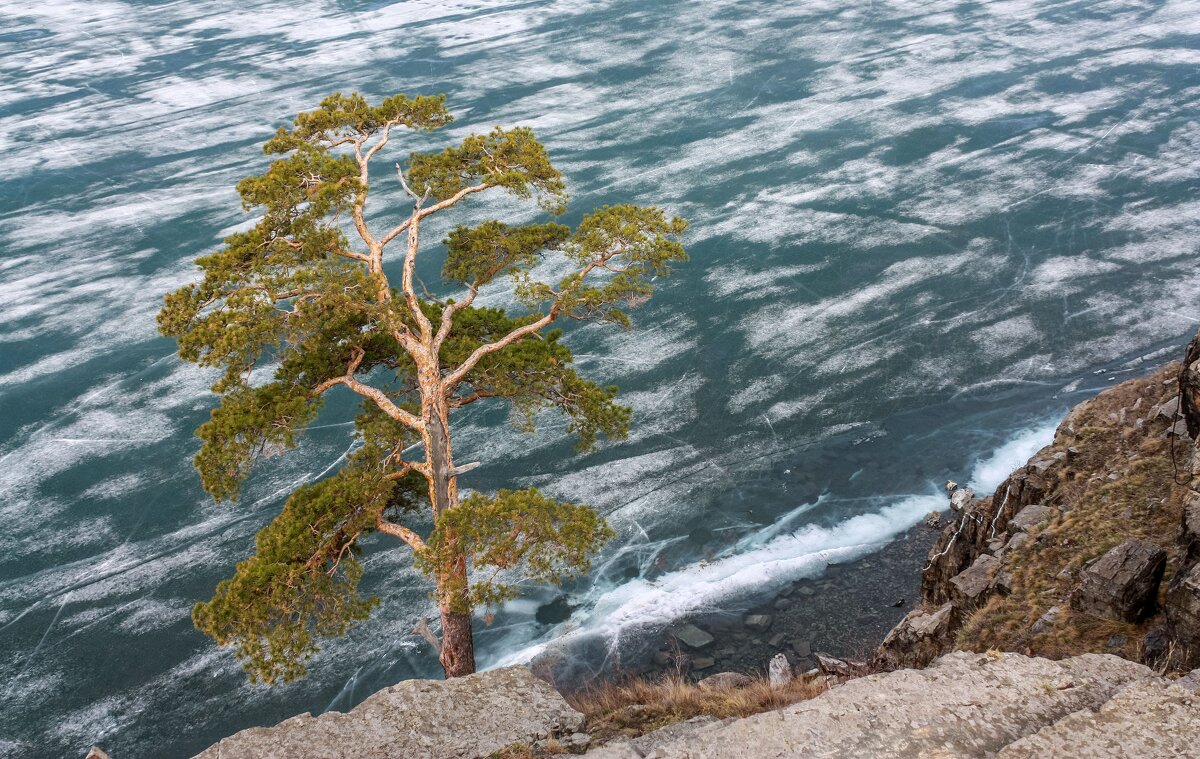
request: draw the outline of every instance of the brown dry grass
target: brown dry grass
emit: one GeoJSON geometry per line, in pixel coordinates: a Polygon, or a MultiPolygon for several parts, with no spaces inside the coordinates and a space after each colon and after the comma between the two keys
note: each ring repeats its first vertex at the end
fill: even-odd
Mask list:
{"type": "Polygon", "coordinates": [[[817,696],[828,688],[824,681],[797,678],[779,689],[772,688],[765,678],[756,678],[748,685],[740,688],[712,687],[690,682],[677,675],[669,675],[657,680],[635,679],[623,683],[609,684],[575,694],[569,698],[575,708],[587,715],[588,732],[603,741],[618,736],[634,737],[666,725],[700,716],[709,716],[719,719],[744,716],[776,709],[817,696]]]}
{"type": "MultiPolygon", "coordinates": [[[[1166,588],[1178,563],[1176,540],[1185,487],[1176,484],[1170,441],[1162,435],[1171,423],[1159,418],[1136,429],[1135,420],[1145,418],[1153,406],[1177,394],[1177,387],[1163,382],[1178,375],[1178,365],[1172,365],[1147,378],[1127,382],[1106,391],[1074,412],[1074,436],[1061,429],[1045,456],[1074,447],[1066,462],[1052,470],[1057,480],[1046,502],[1062,509],[1062,514],[1030,532],[1030,542],[1005,556],[1005,567],[1013,572],[1013,593],[1007,597],[995,597],[968,618],[957,638],[958,647],[978,651],[997,648],[1056,658],[1086,652],[1114,653],[1136,660],[1147,625],[1133,625],[1070,611],[1066,602],[1083,565],[1129,538],[1141,538],[1164,548],[1170,554],[1162,588],[1166,588]],[[1029,632],[1034,622],[1053,605],[1063,609],[1055,626],[1035,636],[1029,632]],[[1115,636],[1124,636],[1126,643],[1110,647],[1106,644],[1115,636]]],[[[1189,443],[1175,447],[1182,480],[1189,443]]]]}
{"type": "MultiPolygon", "coordinates": [[[[774,689],[764,677],[753,678],[750,684],[737,688],[702,685],[688,681],[677,673],[656,679],[635,678],[619,683],[607,683],[566,696],[571,705],[586,716],[586,730],[593,738],[593,746],[620,737],[633,738],[667,725],[700,716],[709,716],[719,719],[742,717],[787,706],[817,696],[830,687],[823,678],[810,679],[798,677],[783,687],[774,689]]],[[[515,744],[493,754],[491,759],[542,759],[561,752],[561,748],[551,739],[544,747],[515,744]]]]}

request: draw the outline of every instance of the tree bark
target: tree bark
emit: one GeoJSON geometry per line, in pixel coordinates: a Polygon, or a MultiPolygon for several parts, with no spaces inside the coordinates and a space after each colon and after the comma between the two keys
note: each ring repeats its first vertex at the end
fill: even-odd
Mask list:
{"type": "MultiPolygon", "coordinates": [[[[476,670],[474,653],[472,617],[470,612],[455,611],[450,605],[444,603],[441,609],[442,643],[439,659],[447,678],[458,677],[473,674],[476,670]]],[[[465,576],[465,564],[462,569],[465,576]]]]}
{"type": "MultiPolygon", "coordinates": [[[[466,559],[455,536],[447,534],[448,545],[455,555],[442,569],[437,580],[442,632],[442,643],[439,659],[447,678],[472,674],[476,671],[471,608],[467,596],[469,579],[466,559]]],[[[432,391],[424,394],[425,440],[429,473],[430,497],[435,518],[458,505],[457,477],[454,472],[449,426],[449,406],[439,379],[434,375],[421,384],[432,391]]]]}

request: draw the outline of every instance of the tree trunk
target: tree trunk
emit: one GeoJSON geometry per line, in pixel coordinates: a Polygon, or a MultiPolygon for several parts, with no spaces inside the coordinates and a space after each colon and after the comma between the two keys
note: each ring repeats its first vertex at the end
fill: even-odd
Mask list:
{"type": "Polygon", "coordinates": [[[457,612],[445,606],[441,609],[442,643],[439,659],[447,678],[469,675],[476,671],[473,642],[472,615],[468,612],[457,612]]]}
{"type": "MultiPolygon", "coordinates": [[[[448,542],[457,552],[456,558],[443,568],[443,574],[438,579],[438,597],[442,629],[442,645],[439,659],[447,678],[473,674],[476,670],[474,654],[472,615],[467,593],[469,579],[466,559],[453,536],[447,535],[448,542]]],[[[430,468],[430,494],[435,517],[457,506],[458,500],[456,477],[453,471],[452,452],[448,426],[448,410],[439,386],[433,395],[433,402],[427,410],[426,418],[428,463],[430,468]]]]}

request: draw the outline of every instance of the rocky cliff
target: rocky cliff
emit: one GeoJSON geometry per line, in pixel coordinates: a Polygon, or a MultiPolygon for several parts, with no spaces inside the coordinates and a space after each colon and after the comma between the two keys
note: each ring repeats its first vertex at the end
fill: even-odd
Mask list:
{"type": "Polygon", "coordinates": [[[1150,376],[1116,385],[1072,410],[1058,428],[1053,442],[1007,478],[992,495],[982,498],[950,482],[953,517],[929,555],[922,579],[922,603],[891,631],[877,653],[876,664],[882,668],[919,667],[951,649],[1016,651],[1055,657],[1086,652],[1108,652],[1165,670],[1186,670],[1200,663],[1200,451],[1192,438],[1200,429],[1200,343],[1193,341],[1185,365],[1171,364],[1150,376]]]}

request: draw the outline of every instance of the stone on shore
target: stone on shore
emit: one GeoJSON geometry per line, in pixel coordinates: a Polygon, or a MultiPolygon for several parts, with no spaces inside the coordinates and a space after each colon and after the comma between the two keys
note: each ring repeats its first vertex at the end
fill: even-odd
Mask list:
{"type": "Polygon", "coordinates": [[[687,624],[674,633],[675,637],[685,644],[693,648],[703,648],[711,644],[715,639],[713,635],[692,624],[687,624]]]}

